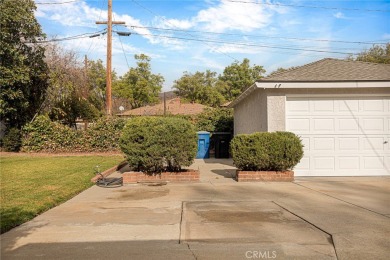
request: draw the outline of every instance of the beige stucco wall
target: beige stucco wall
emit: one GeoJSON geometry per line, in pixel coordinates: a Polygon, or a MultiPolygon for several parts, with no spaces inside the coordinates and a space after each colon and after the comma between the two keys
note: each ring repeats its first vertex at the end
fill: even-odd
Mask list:
{"type": "Polygon", "coordinates": [[[267,101],[266,96],[264,90],[255,90],[244,100],[238,104],[234,108],[234,134],[242,134],[251,133],[259,131],[267,131],[267,101]]]}
{"type": "Polygon", "coordinates": [[[262,132],[267,131],[271,132],[276,131],[285,131],[286,127],[285,123],[286,107],[286,99],[289,95],[313,97],[316,96],[330,96],[334,97],[347,95],[350,96],[375,96],[390,95],[390,88],[356,88],[334,89],[322,89],[300,88],[298,89],[256,89],[243,100],[234,107],[234,126],[235,134],[251,133],[256,132],[262,132]]]}
{"type": "Polygon", "coordinates": [[[268,125],[267,132],[283,131],[286,129],[285,122],[285,104],[286,96],[282,93],[267,93],[267,127],[268,125]]]}

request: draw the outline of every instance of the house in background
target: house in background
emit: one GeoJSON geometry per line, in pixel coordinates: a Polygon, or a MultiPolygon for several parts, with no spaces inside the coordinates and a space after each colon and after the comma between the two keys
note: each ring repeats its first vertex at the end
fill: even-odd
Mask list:
{"type": "Polygon", "coordinates": [[[315,62],[267,77],[253,84],[228,106],[234,108],[234,134],[241,134],[257,132],[290,131],[300,136],[304,145],[304,157],[294,170],[296,176],[359,176],[390,175],[390,65],[332,59],[323,59],[315,62]]]}
{"type": "Polygon", "coordinates": [[[208,107],[204,105],[195,103],[183,103],[179,97],[177,97],[166,101],[164,106],[164,102],[155,105],[147,106],[142,107],[126,111],[122,113],[116,114],[121,117],[138,116],[160,116],[164,115],[164,108],[167,115],[196,115],[201,113],[208,107]]]}

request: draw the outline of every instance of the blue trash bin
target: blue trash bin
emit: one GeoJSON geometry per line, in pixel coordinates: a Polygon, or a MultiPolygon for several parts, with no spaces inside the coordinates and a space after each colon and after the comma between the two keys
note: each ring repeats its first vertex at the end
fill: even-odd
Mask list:
{"type": "Polygon", "coordinates": [[[205,131],[199,131],[201,132],[197,132],[198,138],[198,149],[196,158],[199,159],[204,159],[209,158],[209,153],[210,137],[210,133],[205,131]]]}

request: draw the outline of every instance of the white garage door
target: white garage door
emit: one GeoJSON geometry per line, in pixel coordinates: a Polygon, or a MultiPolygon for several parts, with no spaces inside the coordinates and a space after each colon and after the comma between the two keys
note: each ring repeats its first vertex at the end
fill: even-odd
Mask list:
{"type": "Polygon", "coordinates": [[[295,133],[301,137],[304,145],[304,157],[294,170],[296,176],[359,176],[390,175],[390,97],[374,97],[364,98],[360,97],[350,98],[298,98],[288,97],[286,104],[286,126],[287,130],[295,133]]]}

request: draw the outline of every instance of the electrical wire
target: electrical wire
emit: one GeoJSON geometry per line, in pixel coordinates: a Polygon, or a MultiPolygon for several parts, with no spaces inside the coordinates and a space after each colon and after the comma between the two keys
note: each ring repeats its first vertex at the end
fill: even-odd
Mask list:
{"type": "Polygon", "coordinates": [[[47,40],[38,41],[34,42],[23,42],[26,43],[43,43],[58,42],[72,40],[86,38],[88,38],[97,34],[105,34],[105,29],[102,30],[97,32],[91,33],[86,33],[72,36],[61,38],[55,38],[47,40]]]}
{"type": "MultiPolygon", "coordinates": [[[[173,26],[169,21],[162,16],[159,15],[153,11],[146,7],[142,5],[137,1],[136,0],[132,0],[132,2],[133,2],[140,7],[154,15],[162,18],[166,23],[171,25],[172,26],[173,26]]],[[[237,59],[230,55],[226,53],[221,52],[217,50],[214,50],[217,52],[225,56],[230,58],[231,59],[236,62],[239,62],[238,59],[237,59]]],[[[213,50],[214,48],[215,47],[208,45],[210,44],[205,43],[205,45],[206,45],[213,50]]],[[[188,33],[185,33],[191,37],[195,37],[194,36],[188,33]]]]}
{"type": "Polygon", "coordinates": [[[312,6],[304,5],[284,4],[275,3],[263,2],[253,2],[238,0],[224,0],[228,2],[239,3],[249,4],[262,5],[274,6],[289,7],[306,8],[319,9],[336,10],[353,11],[357,11],[376,12],[390,12],[390,10],[385,10],[375,9],[377,10],[372,9],[368,9],[350,8],[330,7],[322,6],[312,6]]]}
{"type": "Polygon", "coordinates": [[[126,27],[133,28],[141,28],[153,30],[171,31],[178,32],[199,33],[209,34],[216,35],[237,36],[246,37],[262,38],[277,39],[293,40],[302,41],[326,42],[340,43],[353,44],[370,44],[368,45],[377,44],[385,44],[386,42],[385,41],[379,42],[381,41],[364,42],[366,41],[350,41],[340,40],[318,39],[301,38],[291,37],[269,36],[251,35],[245,34],[225,33],[211,32],[209,31],[191,30],[174,29],[168,28],[155,27],[145,26],[140,26],[126,25],[126,27]]]}
{"type": "Polygon", "coordinates": [[[140,33],[134,32],[133,34],[137,35],[146,36],[160,37],[161,38],[176,39],[189,41],[204,42],[211,43],[226,44],[236,46],[244,46],[251,47],[268,48],[277,49],[288,50],[305,51],[309,52],[326,53],[339,54],[352,55],[355,53],[347,52],[331,51],[321,50],[307,49],[295,47],[279,46],[275,46],[259,44],[243,43],[231,42],[207,39],[191,38],[169,36],[152,34],[140,33]]]}
{"type": "Polygon", "coordinates": [[[71,0],[73,1],[59,2],[35,2],[36,5],[54,5],[65,4],[77,2],[80,0],[71,0]]]}

